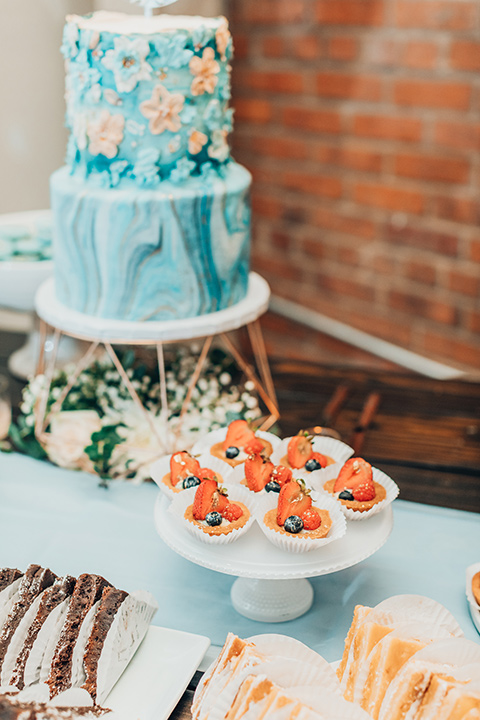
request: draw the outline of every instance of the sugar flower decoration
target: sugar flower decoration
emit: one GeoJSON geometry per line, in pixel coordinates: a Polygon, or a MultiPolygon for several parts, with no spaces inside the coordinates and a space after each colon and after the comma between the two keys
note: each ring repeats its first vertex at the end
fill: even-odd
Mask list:
{"type": "Polygon", "coordinates": [[[225,130],[216,129],[212,134],[212,141],[210,146],[208,149],[208,155],[212,158],[221,162],[227,160],[229,153],[229,146],[227,140],[228,132],[225,130]]]}
{"type": "Polygon", "coordinates": [[[174,184],[180,184],[186,181],[190,176],[193,171],[196,167],[196,164],[186,158],[181,158],[176,164],[175,168],[172,170],[170,178],[174,184]]]}
{"type": "Polygon", "coordinates": [[[166,130],[177,133],[181,126],[181,121],[179,116],[184,104],[184,97],[179,93],[170,93],[163,85],[159,84],[154,87],[151,99],[140,103],[140,112],[149,120],[149,127],[150,131],[154,136],[162,133],[166,130]]]}
{"type": "Polygon", "coordinates": [[[222,60],[226,60],[227,58],[226,52],[230,42],[231,38],[231,34],[228,28],[227,20],[224,20],[219,27],[216,32],[215,36],[217,48],[222,60]]]}
{"type": "Polygon", "coordinates": [[[190,61],[189,65],[191,73],[195,76],[191,86],[191,90],[192,94],[197,96],[206,93],[213,94],[218,81],[217,75],[220,71],[220,67],[218,63],[215,59],[215,53],[212,47],[208,47],[204,49],[202,57],[194,56],[190,61]]]}
{"type": "Polygon", "coordinates": [[[118,146],[122,140],[125,120],[122,114],[111,115],[107,110],[103,110],[97,122],[88,122],[87,134],[89,139],[88,151],[93,155],[97,155],[101,154],[110,159],[114,158],[118,152],[118,146]]]}
{"type": "Polygon", "coordinates": [[[208,141],[208,137],[203,133],[197,130],[193,130],[189,136],[189,140],[188,149],[190,154],[194,155],[200,153],[204,146],[208,141]]]}
{"type": "Polygon", "coordinates": [[[119,92],[126,93],[131,92],[141,80],[147,80],[151,77],[152,67],[145,61],[150,49],[147,39],[141,38],[135,38],[131,40],[127,37],[116,37],[114,43],[114,48],[107,51],[101,61],[105,67],[113,72],[115,80],[116,86],[119,92]]]}

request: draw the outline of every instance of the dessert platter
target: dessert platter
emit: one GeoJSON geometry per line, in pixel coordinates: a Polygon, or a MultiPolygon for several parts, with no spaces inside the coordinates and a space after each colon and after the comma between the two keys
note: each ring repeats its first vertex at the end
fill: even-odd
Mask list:
{"type": "Polygon", "coordinates": [[[221,573],[238,576],[231,590],[232,603],[236,610],[250,619],[274,622],[289,620],[306,613],[313,601],[313,589],[307,578],[329,574],[355,565],[379,550],[388,538],[393,526],[392,503],[399,490],[392,480],[362,459],[349,459],[353,451],[348,445],[330,437],[312,437],[305,433],[282,440],[270,433],[253,430],[246,421],[236,420],[227,427],[213,431],[197,443],[191,452],[182,451],[165,456],[154,463],[150,474],[161,490],[156,502],[154,513],[156,529],[163,541],[173,550],[190,561],[221,573]],[[334,492],[323,489],[334,477],[339,478],[334,492]],[[341,497],[348,492],[357,495],[349,500],[341,497]]]}

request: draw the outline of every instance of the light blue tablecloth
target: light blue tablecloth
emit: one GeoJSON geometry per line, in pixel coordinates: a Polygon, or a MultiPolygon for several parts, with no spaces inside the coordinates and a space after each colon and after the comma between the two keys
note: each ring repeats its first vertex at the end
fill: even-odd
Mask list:
{"type": "Polygon", "coordinates": [[[153,507],[158,491],[152,483],[136,486],[119,482],[111,484],[107,490],[98,487],[96,478],[87,474],[68,471],[15,454],[0,453],[0,565],[24,568],[32,561],[52,568],[57,574],[91,572],[102,574],[117,586],[131,591],[138,588],[148,589],[157,597],[160,606],[154,622],[159,625],[209,636],[214,645],[222,645],[228,630],[244,637],[262,632],[282,632],[304,641],[330,661],[340,658],[355,603],[373,605],[394,594],[411,593],[426,595],[443,603],[456,617],[469,639],[480,640],[469,617],[465,593],[465,567],[480,560],[480,515],[397,500],[394,505],[394,529],[385,546],[373,556],[355,567],[311,580],[315,591],[314,605],[307,614],[296,620],[280,624],[260,624],[242,617],[231,606],[229,593],[234,578],[199,567],[180,557],[164,545],[156,533],[153,521],[153,507]]]}

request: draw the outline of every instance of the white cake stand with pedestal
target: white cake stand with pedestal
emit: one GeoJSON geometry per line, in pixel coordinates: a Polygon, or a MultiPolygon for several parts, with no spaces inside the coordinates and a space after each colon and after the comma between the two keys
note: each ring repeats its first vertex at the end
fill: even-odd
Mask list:
{"type": "Polygon", "coordinates": [[[193,390],[200,376],[214,338],[224,345],[248,379],[254,383],[257,392],[267,410],[267,415],[261,420],[260,429],[268,429],[279,417],[277,401],[259,320],[268,308],[270,289],[266,281],[253,271],[249,277],[248,291],[246,297],[238,303],[224,310],[193,318],[163,321],[134,322],[95,317],[69,309],[57,300],[53,278],[48,279],[38,290],[35,302],[36,310],[39,317],[42,340],[38,362],[37,373],[46,373],[47,386],[36,411],[35,431],[40,443],[44,439],[51,415],[60,410],[67,395],[82,371],[89,365],[98,349],[103,347],[113,362],[133,400],[144,413],[145,417],[158,441],[159,456],[180,448],[176,447],[181,428],[181,422],[187,410],[193,390]],[[202,348],[188,385],[186,396],[180,414],[180,422],[174,433],[168,433],[160,437],[150,415],[143,406],[113,346],[154,346],[156,350],[160,382],[161,411],[165,418],[169,418],[163,345],[176,342],[190,342],[202,338],[202,348]],[[87,342],[87,349],[84,355],[77,363],[62,393],[47,413],[46,409],[50,385],[55,371],[56,355],[59,342],[62,335],[87,342]],[[242,327],[247,328],[257,371],[243,355],[228,334],[242,327]],[[45,352],[47,336],[51,336],[48,357],[45,352]]]}
{"type": "Polygon", "coordinates": [[[168,509],[170,500],[160,492],[156,502],[154,512],[155,527],[162,540],[175,552],[193,563],[224,574],[238,576],[231,589],[232,604],[239,613],[253,620],[264,622],[280,622],[290,620],[300,616],[309,610],[313,601],[313,588],[307,578],[330,574],[358,564],[372,555],[385,544],[393,527],[393,514],[391,505],[365,521],[347,522],[347,531],[344,536],[320,549],[303,553],[286,553],[270,543],[256,523],[237,541],[224,545],[214,545],[201,542],[191,535],[168,509]]]}

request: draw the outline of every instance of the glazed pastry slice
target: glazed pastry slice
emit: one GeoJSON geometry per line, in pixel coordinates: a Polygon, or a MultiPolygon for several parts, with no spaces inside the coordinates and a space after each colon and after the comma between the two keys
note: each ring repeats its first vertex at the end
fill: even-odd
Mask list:
{"type": "Polygon", "coordinates": [[[96,614],[91,633],[85,649],[83,664],[86,678],[83,688],[87,690],[97,704],[102,704],[136,652],[148,629],[158,606],[153,596],[145,591],[137,591],[127,594],[119,590],[109,589],[104,592],[96,614]]]}
{"type": "Polygon", "coordinates": [[[21,579],[17,594],[14,595],[15,601],[3,625],[0,635],[0,670],[2,673],[2,684],[5,682],[3,672],[3,666],[10,644],[15,636],[18,638],[17,630],[34,602],[47,587],[51,586],[56,579],[56,575],[49,570],[36,565],[30,565],[21,579]]]}
{"type": "MultiPolygon", "coordinates": [[[[78,639],[82,624],[92,606],[100,600],[104,588],[110,586],[107,580],[100,576],[88,574],[81,574],[77,580],[63,625],[49,667],[47,682],[52,697],[72,686],[72,674],[73,652],[78,639]]],[[[45,667],[42,663],[42,672],[45,667]]]]}
{"type": "MultiPolygon", "coordinates": [[[[41,661],[46,647],[49,632],[53,630],[60,610],[67,608],[67,602],[72,595],[75,584],[75,578],[68,576],[58,579],[39,596],[38,608],[32,605],[32,609],[36,611],[30,623],[22,640],[21,648],[9,664],[4,663],[5,684],[14,685],[20,689],[38,680],[40,672],[41,661]],[[25,672],[29,658],[33,659],[29,664],[27,675],[27,682],[25,682],[25,672]]],[[[28,618],[25,616],[24,621],[28,618]]]]}

